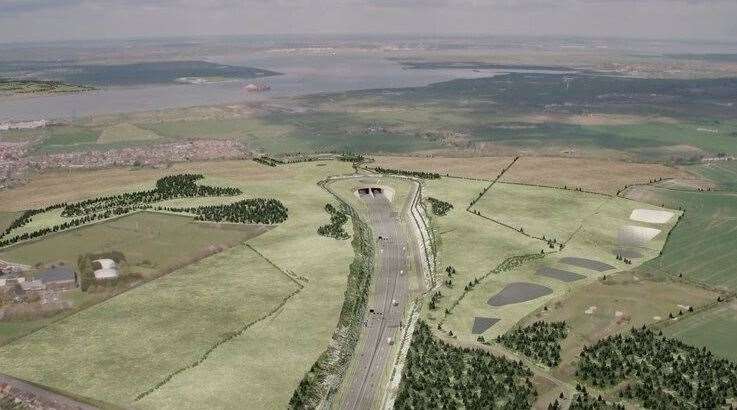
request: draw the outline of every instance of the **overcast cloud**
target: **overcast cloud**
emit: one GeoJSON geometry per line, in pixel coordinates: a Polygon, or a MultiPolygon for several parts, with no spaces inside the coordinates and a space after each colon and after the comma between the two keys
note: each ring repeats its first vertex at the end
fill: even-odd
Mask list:
{"type": "Polygon", "coordinates": [[[313,33],[392,33],[542,35],[564,35],[606,37],[630,37],[731,40],[737,37],[737,0],[370,0],[54,0],[0,0],[0,42],[132,37],[238,34],[313,33]]]}

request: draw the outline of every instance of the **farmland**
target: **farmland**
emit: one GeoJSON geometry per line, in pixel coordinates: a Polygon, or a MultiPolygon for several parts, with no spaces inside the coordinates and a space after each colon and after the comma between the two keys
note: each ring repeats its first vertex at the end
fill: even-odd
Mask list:
{"type": "Polygon", "coordinates": [[[733,160],[729,161],[717,161],[695,166],[689,167],[690,171],[704,178],[712,181],[716,184],[718,188],[730,191],[737,191],[737,161],[733,160]]]}
{"type": "MultiPolygon", "coordinates": [[[[489,183],[449,178],[425,182],[423,194],[447,201],[456,206],[447,216],[433,217],[432,224],[436,238],[441,296],[435,309],[426,311],[430,322],[443,323],[443,329],[466,343],[472,342],[476,336],[470,333],[476,318],[493,318],[500,319],[483,335],[488,338],[504,332],[525,316],[550,300],[562,297],[573,289],[603,276],[588,262],[579,267],[571,266],[577,257],[612,265],[604,270],[607,275],[628,268],[614,257],[620,246],[617,232],[623,227],[636,223],[628,218],[635,208],[656,209],[648,205],[588,192],[503,183],[495,183],[468,212],[462,209],[489,183]],[[519,287],[522,295],[535,293],[530,287],[537,284],[544,286],[541,298],[522,299],[523,303],[512,303],[490,309],[486,302],[492,303],[489,297],[519,287]],[[575,278],[568,282],[555,276],[549,277],[539,274],[553,267],[575,278]],[[448,265],[454,268],[450,274],[443,271],[448,265]],[[561,243],[567,244],[563,250],[558,247],[561,243]],[[547,241],[554,239],[552,249],[547,241]],[[448,307],[452,314],[442,313],[448,307]],[[512,262],[509,257],[517,257],[517,262],[512,262]],[[544,250],[548,255],[539,255],[544,250]],[[482,215],[473,214],[478,210],[482,215]]],[[[639,256],[631,264],[635,266],[658,255],[658,250],[663,246],[665,235],[660,235],[638,249],[639,256]]],[[[674,219],[659,229],[670,230],[674,224],[674,219]]]]}
{"type": "MultiPolygon", "coordinates": [[[[324,223],[324,204],[335,199],[315,183],[326,176],[351,172],[350,164],[338,162],[298,164],[273,168],[246,161],[226,162],[181,164],[181,170],[106,170],[72,173],[69,178],[79,178],[82,187],[70,200],[97,196],[94,182],[84,185],[89,179],[119,181],[118,192],[127,190],[122,187],[147,187],[159,175],[198,169],[207,175],[205,184],[240,187],[250,197],[276,197],[282,199],[291,212],[288,220],[265,234],[252,238],[248,230],[219,229],[211,225],[191,222],[190,217],[143,213],[70,231],[6,250],[22,257],[24,246],[36,246],[44,252],[57,251],[45,243],[67,234],[71,239],[85,230],[100,233],[93,240],[105,244],[105,237],[112,235],[130,238],[128,253],[134,264],[148,258],[159,266],[187,254],[191,242],[208,246],[213,238],[243,240],[281,269],[296,277],[304,287],[269,320],[258,323],[216,350],[200,365],[180,374],[138,402],[142,407],[181,407],[183,395],[195,407],[212,397],[209,392],[216,388],[222,403],[234,403],[249,400],[264,406],[287,402],[299,381],[330,340],[341,305],[345,282],[345,274],[353,254],[349,241],[338,241],[317,235],[317,227],[324,223]],[[238,372],[239,378],[230,380],[238,385],[229,385],[220,378],[206,378],[211,384],[204,383],[200,372],[210,373],[215,369],[229,373],[238,372]],[[162,235],[161,261],[154,247],[147,249],[162,235]],[[197,384],[202,390],[193,389],[189,377],[200,380],[197,384]],[[246,391],[241,388],[243,380],[248,380],[252,388],[246,391]],[[185,231],[191,226],[197,227],[202,233],[185,231]],[[156,219],[167,222],[167,227],[157,226],[156,219]],[[113,227],[126,228],[119,236],[113,227]],[[137,223],[135,218],[150,218],[137,223]],[[150,239],[140,240],[141,233],[150,239]],[[262,357],[258,362],[250,357],[262,357]]],[[[133,382],[119,389],[111,387],[105,394],[117,403],[129,403],[139,394],[160,380],[147,380],[145,385],[133,382]]],[[[217,264],[220,275],[237,275],[241,281],[262,273],[251,271],[246,261],[229,265],[226,259],[217,264]]],[[[63,320],[80,320],[81,326],[98,326],[91,312],[118,301],[125,301],[133,290],[63,320]]],[[[65,176],[51,173],[29,183],[50,186],[65,176]]],[[[237,257],[248,250],[239,245],[230,250],[203,260],[196,266],[223,255],[237,257]]],[[[58,250],[60,256],[77,252],[77,247],[85,246],[79,238],[58,250]]],[[[195,205],[198,200],[214,204],[213,199],[203,198],[187,203],[184,199],[167,205],[195,205]]],[[[17,344],[30,348],[42,348],[31,339],[23,338],[17,344]]],[[[197,272],[192,265],[143,286],[149,286],[182,271],[197,272]]],[[[33,333],[63,331],[57,325],[33,333]]],[[[45,377],[63,377],[60,370],[48,373],[45,377]]],[[[25,186],[18,189],[32,198],[34,194],[25,186]]],[[[218,299],[205,302],[213,308],[220,306],[218,299]]],[[[155,374],[162,375],[174,370],[162,368],[155,374]]],[[[33,259],[37,253],[28,251],[26,257],[33,259]]],[[[270,286],[268,280],[259,280],[261,286],[270,286]]],[[[86,343],[98,343],[99,339],[89,339],[86,343]]],[[[186,326],[172,319],[175,326],[186,326]]],[[[124,242],[109,245],[124,247],[124,242]]],[[[0,366],[0,371],[15,372],[0,366]]],[[[38,201],[50,200],[39,195],[38,201]]],[[[233,326],[223,331],[231,331],[239,326],[233,326]]],[[[225,197],[223,203],[235,198],[225,197]]],[[[230,286],[225,282],[217,282],[223,286],[230,286]]],[[[71,195],[60,191],[58,195],[71,195]]]]}
{"type": "Polygon", "coordinates": [[[724,304],[679,321],[663,329],[666,335],[677,338],[689,344],[700,347],[705,347],[716,354],[737,362],[737,352],[735,352],[733,341],[737,338],[737,304],[733,301],[728,304],[724,304]]]}
{"type": "Polygon", "coordinates": [[[215,247],[229,247],[266,231],[261,227],[234,227],[234,229],[223,229],[203,223],[196,223],[190,217],[148,212],[141,212],[132,215],[53,235],[46,239],[20,244],[0,251],[0,259],[8,260],[29,265],[37,265],[61,261],[71,264],[75,264],[79,255],[86,253],[97,253],[111,251],[119,251],[124,254],[131,269],[144,274],[151,274],[184,264],[200,255],[211,253],[215,247]]]}
{"type": "Polygon", "coordinates": [[[30,380],[112,402],[129,402],[176,370],[193,362],[226,335],[266,315],[297,289],[295,283],[254,252],[243,246],[239,246],[136,288],[106,302],[78,313],[1,348],[2,371],[30,380]]]}
{"type": "Polygon", "coordinates": [[[81,86],[55,81],[29,80],[18,80],[14,79],[0,78],[0,96],[6,95],[23,94],[50,93],[60,93],[79,92],[92,90],[92,87],[81,86]]]}
{"type": "Polygon", "coordinates": [[[661,257],[647,264],[646,267],[658,273],[673,276],[682,275],[686,278],[712,286],[733,290],[737,288],[737,278],[733,272],[732,260],[736,257],[735,248],[737,221],[737,202],[734,194],[726,192],[705,192],[674,190],[657,187],[641,187],[628,192],[629,197],[674,208],[681,207],[685,209],[684,217],[673,232],[661,257]]]}

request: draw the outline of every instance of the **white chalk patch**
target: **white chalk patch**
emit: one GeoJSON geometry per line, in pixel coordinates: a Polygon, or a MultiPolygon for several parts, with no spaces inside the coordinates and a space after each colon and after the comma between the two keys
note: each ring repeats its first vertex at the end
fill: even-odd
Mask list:
{"type": "Polygon", "coordinates": [[[658,321],[662,320],[663,319],[659,316],[655,316],[654,315],[653,320],[658,321]]]}
{"type": "Polygon", "coordinates": [[[661,231],[661,230],[653,228],[629,225],[620,228],[618,232],[618,243],[623,246],[643,246],[657,236],[661,231]]]}
{"type": "Polygon", "coordinates": [[[634,209],[631,214],[629,219],[640,222],[644,222],[658,224],[663,224],[669,222],[674,215],[673,212],[657,210],[643,209],[634,209]]]}
{"type": "Polygon", "coordinates": [[[585,309],[585,314],[589,314],[588,315],[592,314],[596,311],[597,307],[598,306],[590,306],[586,311],[585,309]]]}
{"type": "Polygon", "coordinates": [[[687,310],[691,307],[687,305],[678,304],[677,306],[682,309],[687,310]]]}
{"type": "Polygon", "coordinates": [[[624,315],[624,312],[620,311],[615,311],[615,317],[620,317],[624,315]]]}

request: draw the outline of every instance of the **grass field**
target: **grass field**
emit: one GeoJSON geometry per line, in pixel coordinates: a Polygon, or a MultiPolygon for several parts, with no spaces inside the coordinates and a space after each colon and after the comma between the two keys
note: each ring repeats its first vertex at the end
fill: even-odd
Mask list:
{"type": "Polygon", "coordinates": [[[541,157],[530,157],[522,156],[504,175],[500,181],[559,187],[580,188],[588,191],[611,194],[615,193],[626,185],[638,183],[648,183],[651,179],[668,178],[694,178],[689,174],[679,169],[657,164],[651,164],[595,159],[579,158],[541,157]]]}
{"type": "MultiPolygon", "coordinates": [[[[665,240],[665,233],[661,234],[638,250],[642,255],[629,266],[616,259],[618,230],[624,225],[639,225],[629,219],[631,211],[638,208],[658,209],[650,205],[619,198],[560,189],[535,187],[496,183],[476,206],[490,208],[482,214],[492,217],[518,221],[528,227],[536,227],[536,234],[566,240],[573,235],[562,252],[550,253],[543,258],[530,258],[521,266],[499,273],[493,273],[464,295],[464,288],[469,282],[486,274],[507,258],[514,256],[539,254],[541,250],[552,252],[545,242],[525,236],[518,232],[466,211],[465,206],[483,187],[485,183],[465,180],[445,178],[425,182],[422,194],[453,203],[455,208],[446,216],[433,218],[433,228],[440,239],[438,255],[439,280],[442,284],[449,277],[443,270],[450,264],[458,271],[453,277],[454,287],[441,286],[442,297],[435,311],[424,311],[429,320],[434,323],[445,317],[443,328],[446,333],[452,330],[455,338],[464,343],[473,343],[477,337],[470,332],[475,317],[491,317],[502,319],[483,334],[488,338],[503,333],[528,314],[554,299],[564,298],[571,290],[593,282],[604,275],[633,268],[646,260],[656,257],[665,240]],[[487,300],[510,284],[517,282],[537,284],[551,289],[551,294],[534,300],[497,307],[489,307],[487,300]],[[611,271],[599,272],[584,268],[569,266],[561,262],[562,257],[580,257],[602,262],[614,266],[611,271]],[[574,272],[583,276],[582,280],[568,283],[535,274],[542,267],[553,267],[574,272]],[[446,306],[453,311],[450,315],[443,314],[446,306]]],[[[675,220],[657,227],[666,232],[674,226],[675,220]]]]}
{"type": "Polygon", "coordinates": [[[140,212],[135,214],[69,231],[51,235],[45,239],[24,243],[0,250],[0,259],[31,265],[63,261],[69,264],[75,264],[79,255],[87,253],[94,253],[117,250],[123,253],[126,257],[131,271],[146,274],[152,273],[185,263],[198,255],[202,255],[212,252],[210,246],[219,246],[228,247],[264,232],[264,228],[253,226],[242,226],[237,229],[219,229],[214,225],[194,222],[192,218],[151,212],[140,212]]]}
{"type": "Polygon", "coordinates": [[[488,179],[490,180],[496,178],[503,168],[507,166],[512,161],[513,157],[421,157],[380,156],[374,157],[375,162],[368,164],[369,167],[381,167],[385,168],[432,172],[438,173],[442,175],[447,175],[471,178],[488,179]]]}
{"type": "Polygon", "coordinates": [[[737,338],[737,304],[733,301],[728,304],[723,304],[717,307],[682,320],[664,329],[665,335],[676,337],[689,344],[707,348],[714,353],[737,362],[737,352],[733,343],[737,338]]]}
{"type": "MultiPolygon", "coordinates": [[[[164,386],[139,402],[139,406],[149,408],[194,408],[239,406],[245,403],[254,408],[284,407],[305,373],[326,347],[333,333],[342,303],[348,266],[354,254],[349,241],[341,241],[316,235],[316,228],[325,223],[325,203],[334,202],[334,198],[315,183],[333,174],[346,174],[352,171],[348,163],[328,162],[324,167],[314,163],[298,164],[276,168],[262,167],[273,175],[256,180],[233,179],[245,192],[260,196],[279,197],[289,209],[289,219],[278,227],[250,241],[252,245],[284,270],[303,278],[304,288],[270,319],[256,324],[245,333],[218,349],[201,365],[179,375],[164,386]]],[[[227,172],[221,172],[219,177],[224,178],[227,172]]]]}
{"type": "Polygon", "coordinates": [[[4,232],[10,225],[13,221],[14,221],[20,216],[20,212],[1,212],[0,210],[0,231],[4,232]]]}
{"type": "Polygon", "coordinates": [[[229,334],[267,314],[298,288],[296,284],[258,255],[244,246],[239,246],[211,257],[62,320],[0,349],[0,368],[5,373],[79,394],[117,403],[130,403],[139,394],[157,383],[170,373],[197,360],[210,347],[229,334]]]}
{"type": "Polygon", "coordinates": [[[682,275],[687,278],[710,285],[733,290],[737,289],[737,277],[734,273],[733,262],[737,257],[737,196],[733,193],[686,191],[680,191],[654,187],[641,187],[628,192],[628,196],[639,200],[657,204],[664,204],[670,208],[685,207],[685,215],[670,237],[661,257],[647,264],[646,267],[658,272],[673,275],[682,275]]]}
{"type": "Polygon", "coordinates": [[[737,191],[737,161],[733,160],[731,161],[719,161],[706,164],[687,167],[690,171],[699,175],[704,178],[712,181],[716,184],[718,188],[731,191],[737,191]]]}
{"type": "Polygon", "coordinates": [[[567,379],[572,379],[576,359],[583,345],[590,345],[607,336],[628,330],[633,326],[637,327],[667,319],[670,312],[677,316],[679,310],[686,310],[678,305],[698,307],[715,300],[718,294],[693,286],[667,280],[656,280],[636,270],[607,276],[607,280],[598,280],[573,290],[564,297],[549,303],[547,311],[539,309],[519,323],[523,326],[539,320],[552,321],[565,321],[569,327],[569,334],[562,347],[561,364],[553,373],[567,379]]]}
{"type": "Polygon", "coordinates": [[[283,167],[266,167],[249,160],[221,161],[179,163],[167,168],[157,169],[146,168],[140,169],[114,168],[97,170],[48,171],[35,176],[26,184],[12,189],[0,191],[0,211],[16,211],[43,207],[62,202],[71,202],[91,198],[153,188],[155,181],[164,176],[182,173],[201,173],[209,177],[228,178],[234,183],[246,179],[245,183],[286,178],[296,175],[295,168],[283,167]]]}
{"type": "MultiPolygon", "coordinates": [[[[426,181],[423,186],[423,196],[436,198],[453,204],[454,208],[445,216],[432,218],[431,225],[436,239],[438,280],[441,284],[447,279],[445,268],[452,265],[456,270],[453,280],[453,288],[441,286],[440,290],[443,295],[436,310],[432,311],[426,309],[424,313],[431,323],[436,323],[442,319],[444,309],[452,306],[464,293],[464,285],[471,281],[488,273],[506,258],[513,256],[539,252],[543,247],[541,242],[529,238],[465,211],[468,202],[489,183],[448,178],[426,181]]],[[[455,333],[464,332],[470,335],[470,325],[465,329],[465,320],[474,320],[470,313],[460,313],[449,316],[447,329],[454,329],[455,333]]]]}
{"type": "Polygon", "coordinates": [[[510,226],[516,229],[522,228],[524,232],[537,237],[555,238],[560,242],[566,241],[579,227],[583,219],[597,212],[610,198],[600,195],[561,189],[534,187],[503,183],[496,183],[471,209],[479,211],[483,215],[510,226]]]}
{"type": "Polygon", "coordinates": [[[283,136],[292,131],[292,127],[271,125],[258,118],[223,118],[221,119],[207,119],[184,121],[175,121],[138,124],[138,127],[154,132],[158,135],[169,138],[212,137],[240,138],[258,143],[260,141],[266,142],[283,136]]]}
{"type": "Polygon", "coordinates": [[[112,143],[130,142],[143,141],[149,141],[162,138],[152,131],[144,129],[128,123],[122,123],[106,127],[102,130],[96,142],[103,144],[112,143]]]}
{"type": "MultiPolygon", "coordinates": [[[[257,408],[285,406],[302,377],[329,343],[340,311],[348,267],[354,255],[350,243],[320,236],[316,233],[317,227],[325,223],[324,203],[335,201],[333,197],[315,183],[330,175],[352,173],[350,164],[335,161],[268,167],[249,161],[231,161],[203,164],[182,164],[186,169],[206,174],[206,183],[240,187],[249,196],[278,198],[289,208],[289,219],[272,230],[247,242],[278,266],[298,279],[304,288],[266,320],[256,323],[243,333],[217,348],[198,366],[180,373],[134,405],[145,408],[179,408],[232,407],[247,403],[257,408]]],[[[200,289],[197,283],[182,284],[188,302],[195,308],[200,302],[205,304],[202,309],[229,312],[232,308],[218,299],[220,292],[216,286],[233,286],[226,278],[248,279],[255,264],[239,259],[247,249],[238,245],[230,250],[145,285],[149,286],[184,271],[196,273],[200,265],[206,261],[226,255],[217,266],[217,276],[208,279],[206,289],[200,289]]],[[[109,383],[111,387],[101,393],[113,401],[129,404],[134,397],[161,380],[161,372],[146,377],[109,383]]],[[[105,326],[94,317],[78,314],[61,322],[74,319],[81,322],[73,327],[94,329],[80,336],[96,350],[106,347],[96,330],[105,326]]],[[[53,356],[59,367],[49,367],[43,375],[37,373],[36,380],[61,380],[66,377],[74,384],[92,375],[62,369],[65,361],[53,356]]],[[[37,349],[43,346],[32,341],[41,334],[64,336],[69,331],[56,324],[12,343],[13,349],[37,349]]],[[[132,184],[147,184],[153,172],[182,172],[178,170],[148,171],[142,175],[136,171],[116,170],[110,177],[132,184]]],[[[137,288],[83,312],[106,308],[110,303],[128,306],[134,304],[137,288]]],[[[165,356],[188,346],[186,337],[157,349],[165,356]]],[[[188,317],[157,321],[161,329],[187,327],[188,317]]],[[[120,335],[137,334],[137,325],[126,322],[117,329],[120,335]]],[[[101,368],[117,366],[117,356],[93,365],[101,368]]],[[[177,240],[191,241],[196,235],[178,233],[177,240]]],[[[136,376],[143,363],[139,361],[131,364],[137,368],[126,372],[136,376]]],[[[266,289],[271,285],[269,280],[261,279],[258,284],[266,289]]],[[[87,391],[95,386],[74,386],[77,391],[87,391]]],[[[214,336],[226,335],[232,328],[214,332],[214,336]]],[[[143,248],[151,240],[139,240],[143,248]]],[[[93,194],[90,188],[78,195],[93,194]]],[[[86,367],[74,360],[73,366],[86,367]]],[[[237,303],[245,303],[241,295],[237,303]]],[[[262,303],[264,309],[273,305],[262,303]]],[[[83,175],[109,175],[89,173],[83,175]]],[[[41,180],[45,185],[51,180],[41,180]]]]}
{"type": "Polygon", "coordinates": [[[43,93],[62,93],[86,91],[91,90],[91,87],[80,86],[56,81],[26,80],[17,80],[2,78],[0,78],[0,95],[26,94],[43,93]]]}

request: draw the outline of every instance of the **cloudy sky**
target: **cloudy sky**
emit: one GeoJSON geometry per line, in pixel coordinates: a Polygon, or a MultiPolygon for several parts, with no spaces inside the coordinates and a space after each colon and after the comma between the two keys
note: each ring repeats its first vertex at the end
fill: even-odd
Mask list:
{"type": "Polygon", "coordinates": [[[230,34],[314,33],[369,33],[496,34],[565,35],[605,37],[631,37],[728,40],[737,38],[737,0],[172,0],[0,0],[0,42],[105,38],[230,34]]]}

